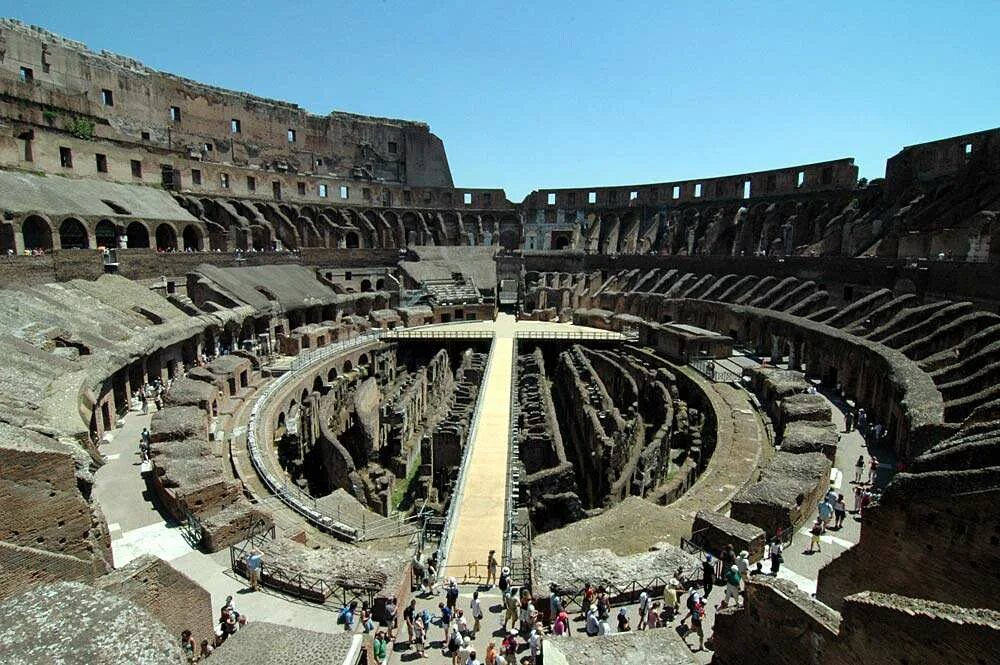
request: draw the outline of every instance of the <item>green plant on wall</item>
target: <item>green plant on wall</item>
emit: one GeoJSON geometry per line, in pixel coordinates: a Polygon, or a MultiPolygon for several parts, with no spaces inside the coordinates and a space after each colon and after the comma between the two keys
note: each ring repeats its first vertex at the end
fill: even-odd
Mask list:
{"type": "Polygon", "coordinates": [[[74,117],[66,121],[65,128],[75,137],[83,139],[89,139],[93,138],[94,130],[95,126],[94,122],[78,117],[74,117]]]}
{"type": "Polygon", "coordinates": [[[43,111],[43,117],[48,124],[52,125],[55,120],[58,116],[55,110],[51,109],[47,109],[43,111]]]}

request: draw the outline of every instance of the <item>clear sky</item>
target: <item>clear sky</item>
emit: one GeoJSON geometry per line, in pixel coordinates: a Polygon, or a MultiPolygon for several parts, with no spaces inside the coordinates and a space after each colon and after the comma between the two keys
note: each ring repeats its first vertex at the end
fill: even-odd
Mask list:
{"type": "Polygon", "coordinates": [[[152,67],[216,85],[287,100],[321,115],[336,110],[426,121],[445,144],[456,186],[505,188],[512,201],[537,188],[639,183],[716,176],[854,156],[864,177],[882,177],[885,160],[905,145],[1000,126],[1000,1],[979,2],[766,2],[531,2],[376,0],[349,2],[131,1],[7,0],[0,12],[88,44],[137,58],[152,67]]]}

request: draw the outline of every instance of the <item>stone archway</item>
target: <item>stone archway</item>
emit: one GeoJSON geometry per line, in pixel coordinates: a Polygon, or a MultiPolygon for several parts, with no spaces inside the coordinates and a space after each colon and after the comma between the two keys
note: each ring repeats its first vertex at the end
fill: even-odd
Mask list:
{"type": "Polygon", "coordinates": [[[59,228],[61,249],[86,249],[89,245],[89,236],[85,227],[80,220],[71,217],[62,221],[59,228]]]}
{"type": "Polygon", "coordinates": [[[25,219],[22,225],[22,231],[25,249],[32,250],[40,250],[47,251],[53,249],[52,229],[48,222],[41,217],[34,215],[25,219]]]}
{"type": "Polygon", "coordinates": [[[95,227],[95,238],[97,246],[110,249],[119,247],[119,234],[117,225],[113,222],[106,219],[101,219],[95,227]]]}
{"type": "Polygon", "coordinates": [[[129,224],[126,230],[127,248],[150,248],[149,237],[149,233],[147,227],[141,222],[136,221],[129,224]]]}
{"type": "Polygon", "coordinates": [[[172,251],[177,249],[177,241],[176,230],[170,224],[162,223],[156,228],[156,249],[159,251],[172,251]]]}
{"type": "Polygon", "coordinates": [[[198,251],[202,250],[202,234],[196,225],[192,224],[188,224],[184,229],[182,234],[183,246],[185,250],[198,251]]]}

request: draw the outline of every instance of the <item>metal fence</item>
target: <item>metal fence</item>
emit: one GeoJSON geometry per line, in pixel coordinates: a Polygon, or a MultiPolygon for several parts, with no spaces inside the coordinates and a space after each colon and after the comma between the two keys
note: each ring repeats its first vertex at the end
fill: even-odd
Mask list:
{"type": "Polygon", "coordinates": [[[689,361],[688,365],[707,378],[716,382],[732,383],[741,381],[741,375],[734,372],[711,359],[698,359],[689,361]]]}
{"type": "MultiPolygon", "coordinates": [[[[348,585],[341,582],[314,577],[298,572],[290,571],[278,564],[269,562],[265,558],[262,562],[260,584],[309,601],[331,605],[335,609],[346,607],[352,602],[374,606],[374,596],[379,589],[356,585],[348,585]]],[[[256,520],[248,530],[246,539],[230,547],[230,561],[233,572],[249,579],[247,567],[247,557],[252,550],[261,546],[264,542],[275,538],[275,527],[256,520]]]]}
{"type": "Polygon", "coordinates": [[[522,340],[583,340],[623,342],[629,340],[624,334],[611,331],[576,331],[570,330],[548,331],[539,330],[535,331],[529,330],[515,331],[515,339],[522,340]]]}
{"type": "Polygon", "coordinates": [[[470,330],[466,331],[458,330],[434,330],[415,328],[416,329],[398,330],[392,330],[384,331],[381,336],[383,340],[428,339],[492,339],[494,336],[494,332],[481,330],[470,330]]]}

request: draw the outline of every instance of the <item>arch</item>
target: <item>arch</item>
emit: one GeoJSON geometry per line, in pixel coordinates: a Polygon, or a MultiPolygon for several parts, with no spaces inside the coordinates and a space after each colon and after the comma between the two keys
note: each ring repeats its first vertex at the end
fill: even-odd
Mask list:
{"type": "Polygon", "coordinates": [[[322,392],[324,387],[322,378],[319,374],[314,378],[313,385],[313,392],[322,392]]]}
{"type": "Polygon", "coordinates": [[[117,248],[119,244],[119,230],[117,225],[113,222],[107,219],[102,219],[97,224],[95,228],[95,239],[98,247],[111,248],[117,248]]]}
{"type": "Polygon", "coordinates": [[[570,240],[567,236],[563,235],[556,238],[555,249],[560,250],[566,249],[570,244],[570,240]]]}
{"type": "Polygon", "coordinates": [[[309,395],[309,390],[304,388],[302,391],[300,398],[300,400],[303,404],[308,399],[309,395]]]}
{"type": "Polygon", "coordinates": [[[375,285],[375,289],[380,291],[385,289],[385,279],[381,278],[376,281],[375,285]]]}
{"type": "Polygon", "coordinates": [[[370,361],[367,354],[363,353],[358,357],[358,363],[359,367],[368,365],[370,361]]]}
{"type": "Polygon", "coordinates": [[[327,384],[331,384],[337,379],[338,375],[336,368],[331,368],[327,374],[327,384]]]}
{"type": "Polygon", "coordinates": [[[85,227],[81,221],[75,218],[69,217],[62,221],[59,228],[61,249],[84,249],[88,247],[89,241],[88,233],[85,227]]]}
{"type": "Polygon", "coordinates": [[[370,292],[373,290],[372,283],[370,279],[363,279],[361,282],[361,292],[370,292]]]}
{"type": "Polygon", "coordinates": [[[360,248],[360,238],[357,232],[353,231],[348,231],[345,236],[345,246],[348,248],[360,248]]]}
{"type": "Polygon", "coordinates": [[[5,254],[9,252],[15,252],[16,250],[14,230],[12,225],[3,223],[0,223],[0,252],[5,254]]]}
{"type": "Polygon", "coordinates": [[[150,248],[149,237],[149,233],[147,227],[142,222],[134,221],[128,225],[126,229],[127,245],[128,248],[150,248]]]}
{"type": "Polygon", "coordinates": [[[22,225],[22,231],[24,242],[24,248],[31,250],[50,250],[53,248],[52,239],[52,229],[48,221],[38,215],[33,215],[26,218],[22,225]]]}
{"type": "Polygon", "coordinates": [[[156,249],[159,251],[176,250],[177,246],[177,241],[176,230],[170,225],[166,223],[161,223],[156,229],[155,235],[156,241],[156,249]]]}
{"type": "Polygon", "coordinates": [[[353,365],[350,360],[346,360],[344,364],[342,369],[342,373],[348,373],[352,371],[353,369],[353,365]]]}
{"type": "Polygon", "coordinates": [[[200,229],[194,224],[188,224],[184,229],[182,234],[183,246],[185,250],[198,251],[202,251],[202,234],[200,229]]]}

